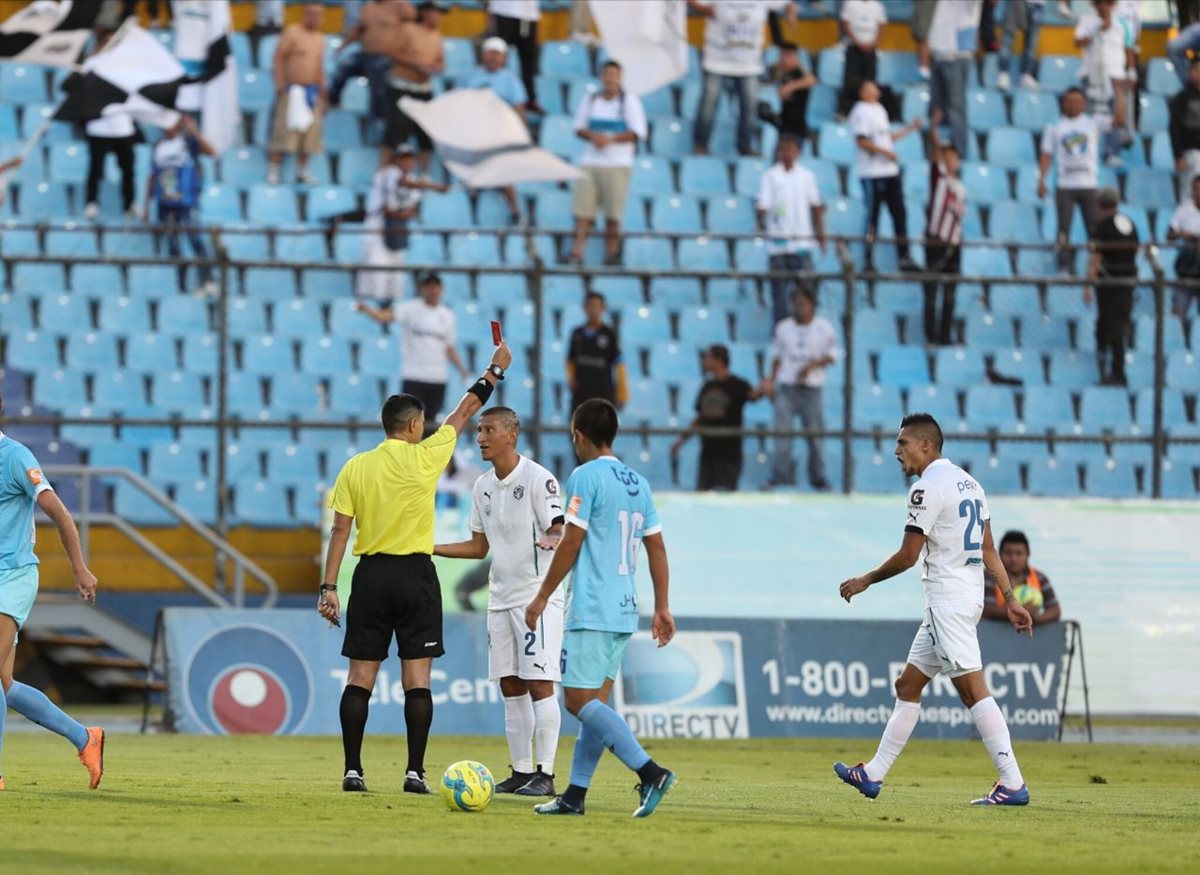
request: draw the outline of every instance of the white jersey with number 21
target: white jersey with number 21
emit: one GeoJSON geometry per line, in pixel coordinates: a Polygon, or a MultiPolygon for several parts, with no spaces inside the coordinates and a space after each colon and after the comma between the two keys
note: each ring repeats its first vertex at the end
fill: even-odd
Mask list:
{"type": "Polygon", "coordinates": [[[947,459],[939,458],[930,463],[909,492],[905,531],[926,535],[922,576],[926,606],[957,605],[982,605],[984,594],[984,568],[982,549],[985,523],[991,518],[984,490],[971,475],[947,459]]]}

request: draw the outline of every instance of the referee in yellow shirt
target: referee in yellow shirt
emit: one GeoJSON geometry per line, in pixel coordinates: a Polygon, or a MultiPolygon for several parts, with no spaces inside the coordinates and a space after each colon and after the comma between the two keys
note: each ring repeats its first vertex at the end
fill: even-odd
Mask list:
{"type": "Polygon", "coordinates": [[[330,501],[334,519],[317,610],[330,623],[341,621],[336,582],[353,521],[358,526],[352,554],[360,557],[352,578],[353,599],[348,610],[342,655],[349,659],[349,675],[340,705],[345,762],[344,791],[366,791],[360,755],[370,700],[381,662],[386,658],[394,634],[402,667],[408,752],[404,792],[423,794],[431,792],[424,779],[424,757],[433,715],[430,679],[432,659],[444,654],[440,584],[431,557],[434,544],[434,505],[438,480],[452,457],[457,438],[472,416],[486,403],[513,358],[506,344],[497,347],[488,368],[435,433],[423,441],[424,413],[422,401],[408,394],[393,395],[384,402],[381,419],[386,438],[377,448],[353,456],[339,472],[330,501]]]}

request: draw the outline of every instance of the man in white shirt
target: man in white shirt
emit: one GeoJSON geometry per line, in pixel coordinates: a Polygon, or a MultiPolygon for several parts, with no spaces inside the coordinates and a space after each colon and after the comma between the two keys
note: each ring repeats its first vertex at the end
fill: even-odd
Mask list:
{"type": "Polygon", "coordinates": [[[1180,203],[1172,215],[1169,225],[1167,239],[1171,241],[1183,241],[1174,261],[1178,278],[1190,281],[1192,285],[1175,287],[1173,309],[1186,328],[1188,313],[1192,299],[1200,301],[1200,175],[1192,179],[1190,199],[1180,203]]]}
{"type": "MultiPolygon", "coordinates": [[[[134,147],[137,140],[137,129],[132,115],[125,113],[101,116],[88,122],[84,126],[89,149],[89,162],[85,188],[85,207],[83,213],[85,219],[96,219],[99,215],[98,193],[107,155],[111,153],[116,157],[121,174],[122,209],[128,217],[136,216],[135,189],[134,147]]],[[[90,69],[93,60],[111,38],[111,32],[99,36],[96,52],[83,63],[84,74],[90,69]]]]}
{"type": "Polygon", "coordinates": [[[884,780],[920,720],[922,691],[935,676],[945,673],[958,693],[1000,775],[989,794],[973,801],[973,805],[1028,805],[1029,793],[1014,754],[1005,717],[989,690],[984,674],[976,628],[983,611],[985,570],[1003,590],[1009,620],[1016,631],[1032,633],[1033,622],[1027,610],[1014,599],[1007,572],[994,545],[986,496],[978,481],[942,456],[943,434],[936,420],[927,413],[912,413],[902,420],[894,453],[905,475],[919,478],[909,491],[903,541],[898,551],[870,572],[842,582],[838,592],[847,603],[871,586],[905,572],[923,558],[924,616],[895,687],[898,698],[873,759],[852,767],[838,761],[833,767],[839,778],[872,800],[880,794],[884,780]]]}
{"type": "Polygon", "coordinates": [[[464,380],[469,374],[456,349],[456,320],[453,310],[441,303],[444,288],[440,277],[432,271],[422,274],[418,279],[419,299],[408,300],[391,309],[378,309],[361,302],[356,305],[358,310],[381,324],[395,322],[402,327],[401,357],[402,393],[416,397],[423,402],[426,419],[434,422],[444,403],[446,387],[449,377],[449,364],[453,364],[464,380]]]}
{"type": "MultiPolygon", "coordinates": [[[[794,316],[780,321],[775,329],[771,375],[764,382],[764,393],[775,401],[774,427],[776,431],[791,430],[798,415],[804,430],[824,431],[822,388],[826,381],[826,368],[838,359],[839,344],[833,325],[825,318],[815,316],[815,295],[809,288],[800,287],[793,294],[794,316]]],[[[792,438],[776,437],[772,473],[764,488],[796,485],[795,468],[791,453],[792,438]]],[[[830,487],[825,471],[820,436],[806,437],[808,445],[808,475],[810,484],[819,491],[827,491],[830,487]]]]}
{"type": "Polygon", "coordinates": [[[718,99],[728,80],[736,86],[740,105],[737,145],[740,155],[755,155],[753,140],[757,107],[758,79],[764,73],[763,53],[764,29],[769,11],[784,9],[790,5],[789,0],[688,0],[689,7],[706,18],[703,60],[704,82],[693,133],[694,151],[706,155],[718,99]]]}
{"type": "Polygon", "coordinates": [[[1036,61],[1035,50],[1045,10],[1045,0],[1011,0],[1008,5],[1003,30],[1000,53],[1001,69],[997,79],[997,87],[1003,91],[1009,91],[1015,78],[1021,87],[1028,90],[1038,90],[1042,87],[1033,74],[1036,61]],[[1019,31],[1024,37],[1022,52],[1018,55],[1015,51],[1015,37],[1019,31]]]}
{"type": "Polygon", "coordinates": [[[1102,143],[1104,159],[1112,166],[1122,166],[1119,150],[1124,143],[1126,119],[1130,115],[1129,102],[1130,70],[1135,77],[1132,25],[1128,18],[1118,19],[1115,15],[1115,0],[1094,0],[1096,13],[1082,18],[1075,29],[1075,46],[1083,51],[1082,76],[1084,80],[1089,112],[1097,121],[1105,135],[1102,143]]]}
{"type": "Polygon", "coordinates": [[[1090,232],[1098,217],[1097,198],[1100,128],[1095,119],[1085,113],[1086,97],[1080,88],[1071,88],[1062,96],[1060,103],[1062,118],[1045,129],[1041,142],[1038,193],[1043,199],[1047,193],[1047,175],[1053,162],[1056,168],[1057,245],[1059,249],[1059,267],[1066,272],[1073,272],[1073,250],[1067,243],[1076,204],[1082,212],[1086,229],[1090,232]]]}
{"type": "Polygon", "coordinates": [[[483,460],[491,462],[494,469],[481,475],[474,484],[470,521],[471,541],[434,545],[434,556],[481,560],[492,554],[488,583],[488,638],[489,678],[499,683],[504,702],[506,735],[511,759],[512,776],[496,784],[495,792],[531,796],[554,796],[554,764],[561,727],[561,715],[554,685],[560,680],[565,600],[560,590],[551,598],[535,632],[528,629],[524,620],[525,606],[538,594],[565,522],[559,483],[549,471],[516,451],[520,427],[518,415],[510,408],[495,406],[484,411],[478,421],[477,440],[483,460]]]}
{"type": "Polygon", "coordinates": [[[930,113],[940,108],[951,129],[951,139],[960,156],[969,156],[968,108],[966,94],[969,69],[978,46],[981,14],[984,0],[955,0],[951,2],[936,4],[928,36],[928,46],[932,62],[930,100],[930,113]]]}
{"type": "Polygon", "coordinates": [[[844,0],[840,14],[840,27],[845,40],[844,72],[842,88],[839,94],[838,111],[843,114],[847,113],[857,99],[860,87],[864,81],[877,81],[877,44],[882,27],[887,21],[886,9],[880,0],[844,0]]]}
{"type": "Polygon", "coordinates": [[[900,270],[910,271],[919,269],[910,258],[907,230],[907,220],[899,166],[894,148],[894,142],[922,126],[921,118],[915,118],[906,126],[893,134],[888,112],[880,101],[880,88],[869,80],[860,88],[860,100],[852,109],[847,121],[858,147],[856,170],[864,191],[867,245],[866,268],[873,269],[873,246],[880,208],[886,204],[892,219],[900,270]]]}
{"type": "MultiPolygon", "coordinates": [[[[812,246],[819,243],[823,253],[827,243],[824,221],[824,204],[813,172],[797,163],[801,149],[799,138],[785,133],[780,139],[778,150],[779,161],[765,172],[759,184],[756,207],[760,225],[767,237],[769,268],[772,273],[809,271],[813,269],[812,246]]],[[[791,278],[771,277],[774,319],[777,323],[788,316],[789,294],[793,284],[791,278]]]]}
{"type": "Polygon", "coordinates": [[[540,46],[538,40],[538,25],[540,18],[539,0],[488,0],[489,33],[502,39],[516,50],[521,69],[521,76],[528,98],[527,108],[530,112],[545,113],[537,100],[536,83],[540,58],[540,46]]]}
{"type": "Polygon", "coordinates": [[[638,97],[623,90],[621,66],[611,59],[601,67],[601,91],[586,93],[575,111],[574,125],[576,136],[588,143],[580,159],[584,176],[575,183],[573,210],[576,223],[574,243],[569,263],[581,264],[588,236],[594,225],[597,208],[605,215],[605,265],[620,265],[620,230],[638,141],[647,138],[647,123],[643,105],[638,97]]]}

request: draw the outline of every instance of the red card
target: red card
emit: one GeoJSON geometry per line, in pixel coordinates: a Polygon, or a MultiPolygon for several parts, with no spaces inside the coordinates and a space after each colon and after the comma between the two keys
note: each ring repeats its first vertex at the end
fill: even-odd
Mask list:
{"type": "Polygon", "coordinates": [[[498,347],[503,343],[501,329],[501,325],[499,321],[493,320],[491,322],[491,328],[493,344],[498,347]]]}

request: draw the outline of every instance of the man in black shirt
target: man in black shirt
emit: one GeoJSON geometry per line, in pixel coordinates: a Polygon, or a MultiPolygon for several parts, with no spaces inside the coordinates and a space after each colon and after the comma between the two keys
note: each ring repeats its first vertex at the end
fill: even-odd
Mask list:
{"type": "Polygon", "coordinates": [[[623,407],[627,399],[627,379],[616,333],[604,320],[606,304],[604,296],[597,292],[589,292],[586,296],[584,306],[587,322],[572,332],[566,364],[568,383],[572,396],[571,411],[575,410],[582,402],[594,398],[601,398],[612,402],[619,408],[623,407]]]}
{"type": "Polygon", "coordinates": [[[760,102],[759,116],[779,129],[780,134],[791,134],[803,140],[807,139],[809,134],[806,116],[810,91],[818,82],[817,77],[801,66],[797,47],[793,42],[779,44],[780,53],[777,71],[778,91],[781,109],[778,113],[773,112],[769,104],[760,102]]]}
{"type": "MultiPolygon", "coordinates": [[[[1139,241],[1137,229],[1129,217],[1118,211],[1119,195],[1115,189],[1105,188],[1100,191],[1097,198],[1099,219],[1091,233],[1091,255],[1088,267],[1088,279],[1096,285],[1097,307],[1096,339],[1101,383],[1107,385],[1126,385],[1125,364],[1125,344],[1131,329],[1133,285],[1120,284],[1120,280],[1137,277],[1136,259],[1139,241]],[[1119,282],[1104,282],[1111,277],[1119,282]]],[[[1091,304],[1091,285],[1084,290],[1084,302],[1091,304]]]]}
{"type": "Polygon", "coordinates": [[[1200,54],[1191,60],[1187,84],[1170,100],[1169,129],[1176,170],[1179,175],[1180,201],[1190,197],[1192,180],[1200,170],[1200,54]]]}
{"type": "MultiPolygon", "coordinates": [[[[706,349],[702,356],[703,370],[711,376],[698,393],[696,404],[696,417],[686,430],[670,447],[673,458],[692,434],[706,427],[726,427],[741,428],[743,424],[743,410],[746,404],[763,397],[763,392],[729,371],[729,350],[724,345],[716,344],[706,349]]],[[[702,434],[697,486],[697,490],[733,491],[737,489],[743,461],[741,436],[711,436],[702,434]]]]}

